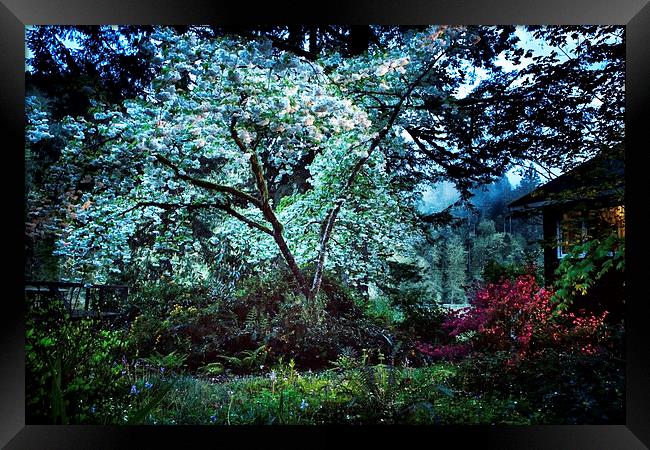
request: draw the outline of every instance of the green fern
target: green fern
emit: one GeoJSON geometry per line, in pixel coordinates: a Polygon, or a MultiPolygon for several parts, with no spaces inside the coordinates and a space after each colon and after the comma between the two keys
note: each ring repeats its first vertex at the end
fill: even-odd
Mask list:
{"type": "Polygon", "coordinates": [[[245,350],[241,352],[236,356],[222,355],[218,357],[224,360],[237,369],[249,370],[264,364],[267,354],[267,349],[266,345],[262,345],[254,350],[245,350]]]}
{"type": "Polygon", "coordinates": [[[253,340],[256,340],[267,333],[270,328],[270,319],[268,315],[264,311],[259,311],[256,307],[252,307],[247,314],[244,323],[244,329],[250,333],[253,340]]]}
{"type": "Polygon", "coordinates": [[[162,367],[168,370],[176,370],[182,367],[184,363],[188,356],[187,354],[182,355],[178,355],[176,351],[172,351],[172,352],[166,355],[155,354],[143,359],[146,362],[151,365],[158,367],[162,367]]]}
{"type": "Polygon", "coordinates": [[[212,362],[200,368],[199,371],[201,373],[210,376],[218,375],[222,373],[223,373],[224,369],[222,364],[218,362],[212,362]]]}

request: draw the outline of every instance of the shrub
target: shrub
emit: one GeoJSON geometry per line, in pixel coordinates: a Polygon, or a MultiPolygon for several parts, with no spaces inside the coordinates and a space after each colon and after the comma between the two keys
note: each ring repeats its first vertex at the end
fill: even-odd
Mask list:
{"type": "Polygon", "coordinates": [[[127,351],[128,343],[120,331],[101,330],[96,322],[92,320],[73,321],[67,318],[51,322],[43,322],[30,317],[27,323],[26,344],[26,383],[27,423],[96,423],[107,419],[107,411],[127,393],[123,372],[124,355],[127,351]]]}
{"type": "Polygon", "coordinates": [[[477,290],[469,308],[449,315],[444,325],[452,339],[447,345],[435,346],[422,341],[416,344],[417,351],[433,359],[460,360],[455,387],[471,395],[515,400],[517,414],[532,423],[611,423],[623,420],[623,408],[624,366],[622,356],[622,325],[607,325],[607,311],[596,315],[584,310],[568,311],[558,309],[552,301],[553,291],[538,287],[532,275],[522,275],[513,280],[504,279],[500,282],[488,284],[477,290]]]}
{"type": "Polygon", "coordinates": [[[567,310],[587,309],[595,313],[610,312],[610,321],[615,322],[623,318],[624,314],[624,281],[625,259],[625,239],[614,235],[603,238],[595,238],[573,247],[569,255],[563,258],[556,272],[557,279],[554,285],[556,291],[552,301],[557,303],[559,308],[567,310]]]}
{"type": "Polygon", "coordinates": [[[197,285],[191,286],[175,283],[172,279],[163,278],[159,280],[153,281],[138,282],[130,294],[128,304],[123,307],[124,313],[128,318],[132,319],[139,315],[146,313],[155,316],[162,316],[168,313],[169,305],[178,305],[185,308],[192,307],[203,307],[215,301],[208,287],[203,285],[197,285]]]}
{"type": "Polygon", "coordinates": [[[375,298],[369,299],[366,304],[365,312],[367,316],[383,326],[388,327],[392,327],[404,321],[404,313],[393,305],[391,299],[385,296],[378,296],[375,298]]]}
{"type": "Polygon", "coordinates": [[[456,359],[473,352],[508,352],[513,359],[520,359],[547,348],[558,348],[566,350],[576,350],[586,354],[594,353],[608,339],[608,332],[605,324],[606,312],[596,317],[583,311],[573,312],[561,312],[552,303],[553,291],[538,287],[532,274],[520,276],[514,280],[502,279],[501,283],[490,283],[476,291],[470,307],[451,313],[443,325],[453,340],[450,344],[434,348],[420,347],[420,351],[436,358],[456,359]]]}
{"type": "Polygon", "coordinates": [[[482,278],[484,283],[498,283],[504,280],[504,279],[513,280],[521,276],[529,274],[535,274],[536,280],[538,283],[541,279],[540,275],[534,267],[514,263],[510,264],[500,263],[490,258],[483,269],[482,278]]]}
{"type": "Polygon", "coordinates": [[[551,309],[548,303],[551,293],[539,288],[531,275],[524,275],[513,281],[504,278],[500,283],[489,283],[483,288],[476,291],[474,298],[470,303],[470,307],[451,312],[443,325],[451,338],[458,338],[469,332],[474,332],[473,338],[466,342],[454,342],[448,345],[425,350],[431,356],[451,359],[463,356],[472,351],[499,351],[506,350],[515,353],[524,354],[534,343],[532,337],[537,328],[542,327],[551,317],[551,309]]]}
{"type": "Polygon", "coordinates": [[[401,302],[405,316],[404,320],[399,324],[398,329],[401,335],[417,339],[427,340],[436,342],[444,338],[444,332],[442,325],[445,318],[445,310],[437,303],[425,303],[420,301],[421,297],[413,293],[401,302]]]}
{"type": "Polygon", "coordinates": [[[260,277],[251,278],[245,281],[236,298],[230,301],[225,307],[232,311],[236,319],[229,331],[230,338],[224,344],[224,350],[235,355],[245,350],[253,351],[261,345],[268,346],[268,361],[277,361],[281,356],[294,359],[298,367],[315,369],[324,367],[344,350],[351,348],[360,351],[362,345],[384,348],[388,345],[382,334],[384,330],[366,318],[353,293],[336,281],[330,273],[325,275],[319,295],[312,301],[307,301],[296,287],[291,274],[284,272],[277,272],[260,277]]]}
{"type": "Polygon", "coordinates": [[[243,280],[234,298],[200,308],[178,304],[159,314],[147,312],[136,317],[130,327],[129,336],[140,357],[174,352],[187,355],[187,369],[192,372],[210,364],[222,364],[224,372],[245,373],[258,373],[260,366],[277,361],[280,357],[293,358],[299,367],[312,369],[324,367],[346,349],[352,348],[359,351],[362,345],[388,348],[384,330],[366,318],[351,291],[333,280],[330,275],[324,278],[320,294],[312,301],[308,302],[297,288],[290,273],[279,271],[243,280]],[[264,352],[255,352],[263,346],[264,352]]]}
{"type": "MultiPolygon", "coordinates": [[[[191,341],[184,330],[194,317],[187,314],[178,313],[181,307],[175,304],[174,307],[168,316],[161,318],[151,314],[143,314],[136,317],[129,329],[129,340],[134,343],[135,352],[134,357],[144,357],[156,354],[167,354],[173,352],[177,352],[183,354],[187,354],[192,351],[192,345],[191,341]]],[[[195,309],[190,313],[194,315],[199,311],[195,309]]]]}
{"type": "Polygon", "coordinates": [[[513,365],[510,352],[476,353],[463,360],[457,367],[457,374],[453,386],[470,394],[512,399],[516,401],[518,411],[532,423],[561,424],[608,424],[625,422],[623,404],[625,380],[625,365],[616,349],[605,349],[595,354],[591,354],[547,348],[532,356],[519,360],[513,365]]]}

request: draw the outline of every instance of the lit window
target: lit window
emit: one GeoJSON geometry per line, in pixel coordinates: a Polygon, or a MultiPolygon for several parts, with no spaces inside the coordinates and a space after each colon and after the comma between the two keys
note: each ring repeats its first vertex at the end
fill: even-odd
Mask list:
{"type": "MultiPolygon", "coordinates": [[[[561,219],[557,221],[557,239],[558,243],[557,250],[557,256],[559,259],[563,258],[569,254],[572,247],[582,243],[587,239],[587,224],[585,219],[576,213],[565,213],[561,219]]],[[[584,257],[583,253],[580,257],[584,257]]]]}
{"type": "MultiPolygon", "coordinates": [[[[614,229],[619,237],[625,237],[624,206],[619,206],[611,208],[603,208],[598,210],[586,211],[572,211],[564,213],[561,218],[557,222],[557,255],[558,259],[564,258],[570,252],[571,248],[595,237],[611,234],[614,229]]],[[[586,255],[581,253],[580,258],[586,255]]]]}

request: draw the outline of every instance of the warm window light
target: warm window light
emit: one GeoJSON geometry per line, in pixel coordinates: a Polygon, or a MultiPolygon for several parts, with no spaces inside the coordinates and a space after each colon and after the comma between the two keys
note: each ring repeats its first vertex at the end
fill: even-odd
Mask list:
{"type": "Polygon", "coordinates": [[[560,259],[567,255],[571,247],[590,239],[597,230],[603,228],[616,228],[617,235],[622,239],[625,235],[625,207],[622,205],[614,207],[602,209],[596,212],[581,213],[576,211],[571,211],[563,213],[562,218],[557,221],[557,257],[560,259]]]}

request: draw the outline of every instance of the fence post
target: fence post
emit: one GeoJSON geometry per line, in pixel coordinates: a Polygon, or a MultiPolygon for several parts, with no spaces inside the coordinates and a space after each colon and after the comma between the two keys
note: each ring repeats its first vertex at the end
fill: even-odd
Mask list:
{"type": "Polygon", "coordinates": [[[89,303],[91,292],[90,287],[86,286],[85,291],[84,311],[85,310],[87,312],[89,308],[89,303]]]}
{"type": "Polygon", "coordinates": [[[97,310],[98,312],[102,310],[104,308],[105,298],[105,294],[104,287],[102,286],[100,287],[99,288],[99,300],[97,310]]]}

